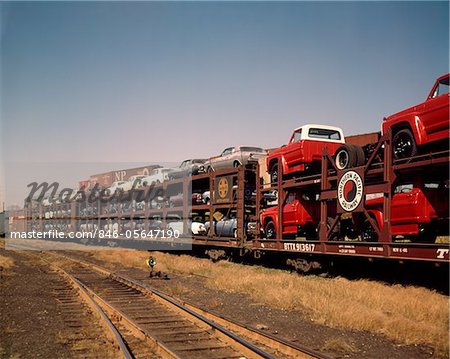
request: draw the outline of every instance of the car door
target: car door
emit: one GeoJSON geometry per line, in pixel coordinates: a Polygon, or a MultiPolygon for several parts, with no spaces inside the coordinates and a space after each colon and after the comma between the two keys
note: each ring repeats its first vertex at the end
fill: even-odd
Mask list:
{"type": "Polygon", "coordinates": [[[415,223],[417,218],[420,216],[420,205],[417,200],[420,190],[412,183],[406,183],[399,185],[394,189],[394,193],[391,204],[391,224],[398,224],[405,223],[403,224],[415,223]]]}
{"type": "Polygon", "coordinates": [[[283,207],[283,233],[297,233],[297,208],[299,204],[296,193],[289,193],[286,199],[285,204],[283,207]]]}
{"type": "Polygon", "coordinates": [[[418,108],[419,113],[422,112],[420,115],[427,134],[431,134],[448,129],[449,127],[449,79],[448,77],[441,80],[436,85],[431,96],[427,100],[427,101],[418,108]]]}
{"type": "Polygon", "coordinates": [[[228,168],[233,167],[233,161],[239,152],[236,148],[231,148],[229,152],[222,158],[222,168],[228,168]]]}
{"type": "Polygon", "coordinates": [[[213,168],[216,170],[226,168],[226,161],[229,160],[230,156],[232,152],[233,148],[228,148],[224,150],[220,156],[221,157],[218,157],[213,165],[213,168]]]}
{"type": "Polygon", "coordinates": [[[183,177],[189,174],[190,168],[190,160],[186,160],[182,162],[179,167],[174,174],[176,178],[181,177],[183,177]]]}
{"type": "Polygon", "coordinates": [[[301,129],[297,130],[296,130],[291,138],[290,143],[285,146],[283,150],[284,152],[284,156],[287,163],[288,167],[291,167],[296,165],[302,162],[301,150],[302,146],[301,133],[301,129]]]}

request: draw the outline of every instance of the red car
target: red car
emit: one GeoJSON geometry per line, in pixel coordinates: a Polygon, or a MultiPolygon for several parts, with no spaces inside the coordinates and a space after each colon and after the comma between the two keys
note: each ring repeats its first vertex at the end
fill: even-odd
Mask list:
{"type": "Polygon", "coordinates": [[[306,125],[295,129],[288,144],[270,152],[266,159],[267,168],[269,172],[271,183],[277,183],[279,172],[283,176],[306,171],[315,167],[319,168],[322,156],[322,149],[326,147],[328,151],[332,156],[337,148],[341,146],[345,141],[343,131],[337,127],[321,125],[306,125]]]}
{"type": "MultiPolygon", "coordinates": [[[[434,242],[436,235],[448,235],[449,231],[449,193],[448,182],[432,180],[428,181],[417,178],[396,187],[391,202],[391,230],[393,236],[401,236],[434,242]]],[[[368,212],[376,221],[378,228],[382,228],[383,224],[383,197],[367,199],[365,206],[368,212]]],[[[362,225],[361,236],[363,241],[378,241],[376,233],[367,221],[362,225]]]]}
{"type": "MultiPolygon", "coordinates": [[[[283,233],[282,237],[291,237],[300,234],[306,235],[307,237],[316,236],[317,227],[320,221],[320,203],[318,199],[318,194],[311,194],[295,192],[290,192],[287,196],[283,206],[283,233]]],[[[278,206],[274,206],[263,210],[260,216],[260,221],[264,234],[267,239],[276,239],[277,235],[278,221],[278,206]]]]}
{"type": "Polygon", "coordinates": [[[389,129],[391,129],[393,138],[393,153],[394,159],[398,159],[411,157],[417,154],[418,146],[422,146],[444,140],[448,149],[448,140],[450,136],[449,129],[449,78],[450,74],[446,74],[437,79],[426,100],[422,103],[387,117],[383,119],[382,130],[383,134],[389,129]]]}

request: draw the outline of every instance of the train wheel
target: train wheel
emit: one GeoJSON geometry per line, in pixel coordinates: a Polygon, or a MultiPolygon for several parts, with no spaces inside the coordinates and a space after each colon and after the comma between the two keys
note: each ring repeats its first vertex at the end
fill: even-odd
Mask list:
{"type": "Polygon", "coordinates": [[[394,159],[400,159],[412,157],[417,154],[417,146],[413,135],[410,129],[403,129],[395,133],[392,141],[393,149],[393,153],[394,159]]]}
{"type": "Polygon", "coordinates": [[[276,230],[275,225],[273,221],[269,221],[266,225],[265,228],[265,232],[267,240],[268,239],[276,239],[276,230]]]}

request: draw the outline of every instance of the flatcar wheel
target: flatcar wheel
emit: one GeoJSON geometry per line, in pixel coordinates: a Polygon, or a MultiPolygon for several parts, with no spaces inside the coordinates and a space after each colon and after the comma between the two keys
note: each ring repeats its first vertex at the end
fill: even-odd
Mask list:
{"type": "Polygon", "coordinates": [[[273,221],[269,221],[266,226],[265,228],[266,238],[269,239],[276,239],[276,232],[275,225],[273,221]]]}
{"type": "Polygon", "coordinates": [[[417,154],[417,148],[415,140],[411,130],[407,129],[403,129],[395,134],[392,141],[393,145],[393,153],[394,159],[400,159],[412,157],[417,154]]]}

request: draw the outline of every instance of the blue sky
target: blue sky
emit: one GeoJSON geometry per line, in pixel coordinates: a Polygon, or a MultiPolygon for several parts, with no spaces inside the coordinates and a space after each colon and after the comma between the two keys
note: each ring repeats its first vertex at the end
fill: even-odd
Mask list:
{"type": "Polygon", "coordinates": [[[191,157],[208,157],[219,153],[227,145],[244,144],[274,147],[287,143],[292,129],[306,123],[321,123],[341,126],[347,134],[377,131],[384,116],[420,102],[425,98],[436,77],[447,72],[449,65],[449,2],[265,2],[81,2],[13,3],[1,2],[1,100],[2,150],[5,161],[51,162],[178,161],[191,157]]]}

